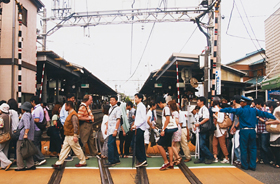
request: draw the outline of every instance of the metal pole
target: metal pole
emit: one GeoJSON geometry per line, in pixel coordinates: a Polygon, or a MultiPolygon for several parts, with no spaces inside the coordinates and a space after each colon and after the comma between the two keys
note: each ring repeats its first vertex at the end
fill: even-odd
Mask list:
{"type": "Polygon", "coordinates": [[[42,50],[45,51],[46,50],[46,46],[47,34],[47,18],[46,20],[47,16],[47,11],[45,7],[43,10],[43,32],[42,37],[43,35],[43,41],[42,50]]]}
{"type": "Polygon", "coordinates": [[[18,9],[19,12],[18,17],[19,26],[18,37],[18,104],[20,107],[22,100],[22,69],[22,50],[23,46],[22,23],[22,9],[21,4],[19,4],[18,9]]]}
{"type": "Polygon", "coordinates": [[[176,69],[177,83],[177,89],[178,101],[179,107],[180,105],[180,96],[179,83],[179,78],[178,65],[178,61],[176,61],[176,69]]]}
{"type": "Polygon", "coordinates": [[[12,66],[11,71],[11,98],[14,98],[14,65],[15,61],[14,63],[15,57],[15,30],[16,14],[16,2],[14,1],[12,1],[13,5],[13,12],[12,27],[12,63],[11,68],[12,66]]]}
{"type": "Polygon", "coordinates": [[[208,71],[209,65],[208,67],[209,60],[208,62],[209,56],[209,49],[210,48],[206,47],[205,52],[204,67],[204,96],[207,100],[208,103],[208,84],[209,80],[208,82],[209,78],[208,80],[209,75],[208,71]]]}

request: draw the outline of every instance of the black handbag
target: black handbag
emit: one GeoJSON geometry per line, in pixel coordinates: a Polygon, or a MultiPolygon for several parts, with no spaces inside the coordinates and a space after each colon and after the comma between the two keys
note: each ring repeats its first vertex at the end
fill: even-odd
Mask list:
{"type": "Polygon", "coordinates": [[[26,159],[36,154],[38,151],[37,147],[34,145],[32,141],[28,139],[24,139],[20,146],[20,154],[21,154],[23,159],[26,159]]]}
{"type": "MultiPolygon", "coordinates": [[[[201,125],[200,126],[200,133],[204,133],[216,130],[216,127],[212,120],[212,117],[210,111],[209,113],[209,119],[208,121],[201,125]]],[[[202,118],[203,117],[199,118],[199,122],[200,122],[204,119],[202,118]]],[[[208,110],[209,112],[209,109],[208,110]]]]}
{"type": "Polygon", "coordinates": [[[44,118],[42,122],[37,122],[39,123],[35,122],[36,125],[42,132],[46,130],[47,125],[47,121],[44,115],[44,118]]]}
{"type": "Polygon", "coordinates": [[[17,141],[19,138],[21,130],[25,127],[24,126],[20,129],[18,128],[12,132],[12,134],[11,139],[15,141],[17,141]]]}

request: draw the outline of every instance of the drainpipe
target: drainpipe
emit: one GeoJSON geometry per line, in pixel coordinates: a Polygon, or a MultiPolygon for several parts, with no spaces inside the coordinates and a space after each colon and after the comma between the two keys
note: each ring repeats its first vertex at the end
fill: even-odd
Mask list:
{"type": "Polygon", "coordinates": [[[15,57],[15,30],[16,14],[16,10],[15,1],[12,1],[13,5],[13,12],[12,27],[12,57],[11,78],[11,98],[14,98],[14,65],[15,61],[14,63],[15,57]]]}

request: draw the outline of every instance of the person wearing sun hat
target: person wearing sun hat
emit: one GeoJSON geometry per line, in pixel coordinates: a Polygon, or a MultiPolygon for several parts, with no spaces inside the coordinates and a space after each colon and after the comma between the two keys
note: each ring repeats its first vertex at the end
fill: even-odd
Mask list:
{"type": "Polygon", "coordinates": [[[220,109],[220,112],[230,113],[234,113],[234,114],[239,116],[240,138],[241,161],[241,168],[247,170],[249,169],[255,171],[256,167],[257,148],[256,141],[256,133],[255,129],[257,121],[257,116],[269,118],[275,120],[275,117],[271,114],[267,112],[261,111],[257,109],[251,108],[250,105],[251,99],[242,95],[240,101],[241,108],[238,108],[234,109],[230,107],[228,108],[220,109]],[[250,162],[248,163],[247,159],[249,153],[250,162]]]}
{"type": "Polygon", "coordinates": [[[20,131],[21,129],[19,138],[17,142],[16,150],[17,158],[17,169],[14,170],[16,171],[35,170],[36,168],[36,166],[34,164],[33,156],[28,157],[30,158],[25,159],[26,165],[28,167],[25,167],[23,159],[20,153],[20,148],[22,143],[24,139],[34,140],[35,127],[34,120],[31,114],[32,104],[29,102],[24,102],[20,107],[22,114],[23,114],[19,123],[18,128],[20,131]]]}
{"type": "MultiPolygon", "coordinates": [[[[9,106],[7,103],[3,103],[0,107],[0,124],[4,125],[0,127],[0,134],[8,132],[12,133],[11,132],[11,128],[12,122],[9,116],[9,106]]],[[[10,167],[12,164],[12,163],[7,157],[8,152],[9,148],[9,145],[10,141],[6,141],[8,142],[1,143],[0,146],[0,156],[1,168],[6,170],[7,171],[10,167]]]]}

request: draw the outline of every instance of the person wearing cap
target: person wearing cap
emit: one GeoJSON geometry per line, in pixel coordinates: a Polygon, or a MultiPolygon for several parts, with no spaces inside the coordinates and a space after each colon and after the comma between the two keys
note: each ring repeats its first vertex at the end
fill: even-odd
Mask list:
{"type": "Polygon", "coordinates": [[[20,151],[21,145],[24,139],[28,139],[32,141],[34,141],[35,127],[34,118],[32,117],[31,110],[33,107],[31,103],[29,102],[24,102],[20,107],[22,114],[23,114],[19,123],[18,127],[19,131],[21,129],[19,138],[17,142],[16,150],[17,158],[17,169],[14,170],[17,171],[34,170],[36,169],[36,165],[35,167],[33,156],[31,156],[26,159],[25,158],[26,167],[25,167],[23,158],[22,157],[20,153],[20,151]]]}
{"type": "Polygon", "coordinates": [[[257,148],[256,143],[256,133],[255,129],[257,121],[257,116],[269,118],[275,120],[275,117],[271,114],[267,112],[261,111],[257,109],[250,108],[250,105],[251,99],[248,98],[242,95],[240,101],[241,108],[234,109],[230,107],[228,108],[220,109],[220,112],[231,113],[233,113],[239,116],[240,138],[241,160],[241,168],[247,170],[249,169],[255,171],[256,167],[257,148]],[[249,163],[247,162],[248,154],[250,159],[249,163]]]}
{"type": "MultiPolygon", "coordinates": [[[[12,121],[9,115],[9,105],[5,103],[3,103],[0,107],[0,124],[3,125],[1,129],[0,127],[0,134],[8,132],[12,133],[11,132],[12,128],[12,121]]],[[[9,169],[12,164],[12,163],[7,157],[8,152],[9,148],[9,145],[10,141],[6,141],[8,142],[1,143],[0,146],[0,156],[1,168],[6,170],[7,171],[9,169]]]]}

